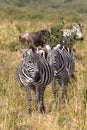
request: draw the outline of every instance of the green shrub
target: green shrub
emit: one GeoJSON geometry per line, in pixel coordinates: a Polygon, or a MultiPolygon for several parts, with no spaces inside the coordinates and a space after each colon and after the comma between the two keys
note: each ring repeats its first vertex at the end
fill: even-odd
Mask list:
{"type": "Polygon", "coordinates": [[[73,32],[71,36],[63,37],[63,40],[62,45],[65,45],[67,47],[72,48],[72,47],[75,42],[75,34],[74,36],[73,32]]]}
{"type": "Polygon", "coordinates": [[[60,30],[62,30],[64,26],[64,22],[62,21],[60,25],[55,25],[50,28],[49,32],[46,32],[44,38],[43,36],[43,40],[47,43],[45,44],[48,44],[52,47],[58,45],[56,44],[61,44],[70,48],[72,48],[72,46],[75,41],[75,38],[73,33],[71,37],[70,36],[68,37],[63,37],[63,31],[60,30]]]}
{"type": "Polygon", "coordinates": [[[59,42],[60,44],[63,37],[62,30],[61,32],[62,26],[58,25],[56,25],[51,27],[49,32],[47,32],[43,38],[46,42],[48,45],[49,43],[51,47],[52,47],[58,44],[59,42]]]}

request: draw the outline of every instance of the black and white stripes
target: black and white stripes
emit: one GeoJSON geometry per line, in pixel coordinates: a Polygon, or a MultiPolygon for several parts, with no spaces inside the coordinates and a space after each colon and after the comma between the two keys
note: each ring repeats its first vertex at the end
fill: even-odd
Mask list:
{"type": "Polygon", "coordinates": [[[67,85],[70,80],[70,76],[71,77],[74,75],[75,65],[72,54],[69,48],[63,46],[59,44],[58,45],[51,49],[49,45],[46,46],[46,47],[48,51],[48,61],[53,68],[54,70],[54,76],[52,86],[54,95],[55,93],[56,95],[56,81],[57,79],[60,85],[61,90],[63,91],[65,89],[65,85],[67,85]]]}
{"type": "Polygon", "coordinates": [[[83,40],[83,32],[82,31],[83,25],[79,23],[76,23],[72,25],[71,29],[67,29],[63,30],[63,36],[67,38],[68,37],[72,37],[72,36],[76,38],[74,39],[83,40]]]}
{"type": "Polygon", "coordinates": [[[34,49],[35,48],[30,48],[28,51],[22,50],[24,54],[24,57],[18,68],[17,73],[17,80],[19,81],[20,85],[25,87],[27,94],[28,103],[29,111],[31,111],[31,97],[30,90],[32,87],[32,85],[36,95],[36,105],[39,111],[41,112],[45,112],[44,102],[43,101],[44,91],[47,85],[48,84],[52,81],[54,73],[53,74],[53,70],[52,68],[49,64],[46,59],[39,54],[36,53],[34,49]]]}

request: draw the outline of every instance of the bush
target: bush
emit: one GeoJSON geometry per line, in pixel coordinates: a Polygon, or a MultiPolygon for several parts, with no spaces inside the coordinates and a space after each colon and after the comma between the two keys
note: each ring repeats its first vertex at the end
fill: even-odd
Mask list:
{"type": "Polygon", "coordinates": [[[67,36],[69,37],[63,37],[63,31],[60,30],[62,30],[64,26],[64,22],[62,21],[63,22],[59,25],[55,25],[50,28],[49,32],[46,32],[44,38],[43,36],[43,40],[47,43],[45,44],[48,44],[52,47],[58,45],[56,44],[61,44],[70,48],[72,48],[72,46],[75,41],[75,39],[73,33],[71,37],[67,36]]]}
{"type": "Polygon", "coordinates": [[[43,36],[44,41],[48,44],[50,44],[51,47],[56,46],[54,45],[58,45],[57,44],[62,42],[63,36],[61,29],[62,29],[62,26],[58,25],[54,26],[52,26],[49,31],[50,32],[46,32],[44,38],[43,36]]]}

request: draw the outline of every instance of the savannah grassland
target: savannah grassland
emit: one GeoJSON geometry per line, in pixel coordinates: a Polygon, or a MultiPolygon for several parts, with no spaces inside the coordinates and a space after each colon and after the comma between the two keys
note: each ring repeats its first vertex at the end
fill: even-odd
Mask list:
{"type": "Polygon", "coordinates": [[[0,130],[87,130],[87,0],[75,0],[71,3],[63,2],[63,0],[33,0],[28,3],[23,0],[20,3],[20,0],[0,0],[0,56],[0,130]],[[20,53],[19,49],[22,45],[20,43],[18,39],[19,34],[23,32],[32,31],[36,31],[40,29],[48,29],[52,25],[60,23],[60,19],[63,17],[65,21],[65,28],[69,26],[75,22],[81,22],[84,26],[83,31],[84,37],[84,41],[77,41],[73,48],[77,51],[74,53],[75,65],[76,65],[75,72],[76,81],[73,81],[68,85],[67,90],[68,96],[64,104],[62,102],[60,105],[54,101],[51,89],[51,84],[47,86],[45,93],[44,98],[46,109],[46,114],[40,114],[35,111],[34,103],[35,97],[32,91],[32,99],[33,97],[32,106],[33,111],[30,115],[27,110],[27,103],[25,90],[19,86],[17,82],[15,77],[17,68],[22,58],[22,54],[20,53]]]}

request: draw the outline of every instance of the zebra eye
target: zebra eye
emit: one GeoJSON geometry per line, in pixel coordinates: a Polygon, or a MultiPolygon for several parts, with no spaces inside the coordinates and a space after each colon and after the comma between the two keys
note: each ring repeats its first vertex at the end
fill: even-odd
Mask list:
{"type": "Polygon", "coordinates": [[[27,61],[30,63],[31,63],[31,61],[27,61]]]}

